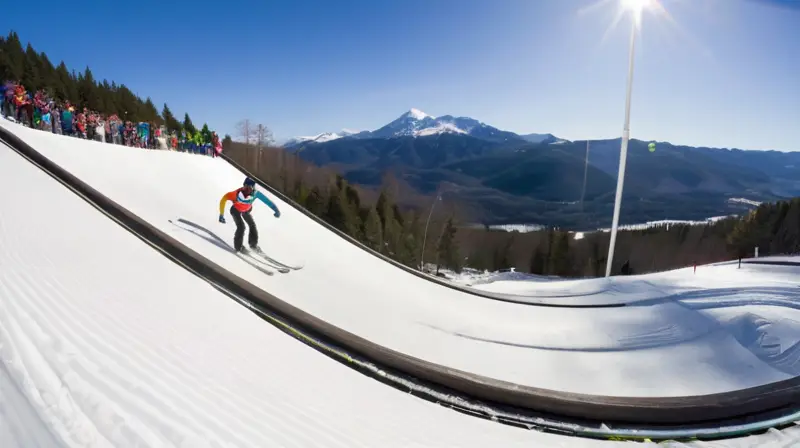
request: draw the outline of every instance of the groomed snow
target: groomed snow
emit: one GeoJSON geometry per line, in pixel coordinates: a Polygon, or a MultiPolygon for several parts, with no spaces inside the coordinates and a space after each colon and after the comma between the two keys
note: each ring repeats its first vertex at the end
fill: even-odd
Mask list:
{"type": "MultiPolygon", "coordinates": [[[[460,414],[391,389],[321,355],[274,328],[202,280],[174,264],[5,146],[0,145],[0,189],[26,193],[2,195],[0,221],[0,447],[251,447],[255,446],[330,447],[546,447],[629,446],[623,442],[602,442],[527,431],[460,414]],[[31,207],[31,196],[40,202],[31,207]]],[[[800,440],[800,427],[771,431],[761,435],[708,443],[668,444],[673,447],[788,447],[800,440]]]]}
{"type": "Polygon", "coordinates": [[[273,327],[202,280],[173,263],[8,148],[0,144],[0,189],[25,193],[2,195],[0,221],[0,444],[3,448],[62,447],[239,447],[272,446],[310,447],[507,446],[596,446],[600,443],[522,430],[461,414],[382,385],[320,354],[273,327]],[[32,196],[39,202],[31,208],[32,196]]]}
{"type": "MultiPolygon", "coordinates": [[[[242,184],[242,175],[223,160],[172,152],[148,151],[63,137],[2,123],[41,152],[129,209],[207,257],[275,295],[327,321],[387,347],[443,365],[525,385],[589,394],[623,396],[675,396],[725,392],[787,379],[796,375],[763,354],[763,348],[743,337],[759,321],[731,323],[731,316],[688,307],[684,302],[701,297],[711,301],[715,297],[746,303],[758,291],[772,303],[786,303],[798,299],[797,274],[792,268],[736,270],[735,266],[719,267],[719,275],[695,275],[689,270],[638,278],[537,283],[536,291],[568,303],[601,303],[636,302],[636,306],[594,309],[549,308],[500,302],[460,292],[424,280],[381,261],[340,238],[307,217],[277,200],[283,214],[278,221],[263,204],[256,204],[254,215],[260,227],[261,245],[272,257],[291,264],[305,264],[304,270],[268,276],[216,245],[209,236],[173,222],[179,218],[191,221],[230,242],[234,226],[217,223],[217,204],[222,194],[242,184]]],[[[788,321],[780,325],[783,337],[800,333],[800,326],[788,321]]],[[[529,285],[514,293],[523,295],[531,292],[529,285]]]]}

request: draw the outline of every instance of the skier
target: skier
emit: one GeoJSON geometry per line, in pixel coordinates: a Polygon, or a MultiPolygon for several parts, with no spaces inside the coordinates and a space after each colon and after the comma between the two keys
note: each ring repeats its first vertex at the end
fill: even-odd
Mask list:
{"type": "Polygon", "coordinates": [[[237,252],[244,252],[243,243],[244,232],[245,230],[244,222],[246,222],[249,228],[248,243],[251,249],[260,252],[258,245],[258,233],[256,225],[251,215],[252,205],[256,199],[260,200],[273,210],[276,218],[280,218],[280,212],[275,204],[260,191],[255,190],[255,181],[249,177],[245,179],[242,187],[227,193],[221,198],[219,205],[219,222],[225,224],[224,210],[227,200],[234,202],[229,211],[235,220],[236,228],[234,239],[234,247],[237,252]]]}

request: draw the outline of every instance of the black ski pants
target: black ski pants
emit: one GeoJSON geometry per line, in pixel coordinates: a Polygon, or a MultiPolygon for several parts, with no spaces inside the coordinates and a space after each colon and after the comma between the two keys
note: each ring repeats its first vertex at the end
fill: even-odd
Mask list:
{"type": "Polygon", "coordinates": [[[231,206],[230,211],[236,225],[236,229],[234,239],[234,247],[237,251],[241,249],[245,230],[245,221],[249,227],[248,242],[249,246],[254,248],[258,243],[258,233],[256,224],[254,221],[250,211],[242,213],[233,206],[231,206]]]}

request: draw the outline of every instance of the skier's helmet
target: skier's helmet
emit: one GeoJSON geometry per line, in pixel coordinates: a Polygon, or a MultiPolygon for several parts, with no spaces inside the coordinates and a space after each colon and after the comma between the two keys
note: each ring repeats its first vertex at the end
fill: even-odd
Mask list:
{"type": "Polygon", "coordinates": [[[243,184],[245,187],[249,187],[253,189],[254,189],[256,184],[255,180],[249,177],[247,177],[244,182],[243,184]]]}

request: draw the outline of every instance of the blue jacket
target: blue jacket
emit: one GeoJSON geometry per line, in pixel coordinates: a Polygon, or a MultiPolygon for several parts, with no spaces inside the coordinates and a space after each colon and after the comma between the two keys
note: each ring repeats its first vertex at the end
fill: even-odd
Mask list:
{"type": "Polygon", "coordinates": [[[72,129],[73,125],[73,114],[69,110],[65,109],[61,111],[61,121],[62,129],[69,130],[67,129],[72,129]]]}

